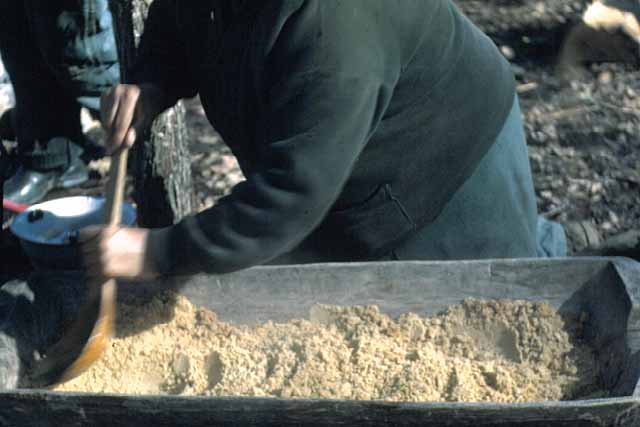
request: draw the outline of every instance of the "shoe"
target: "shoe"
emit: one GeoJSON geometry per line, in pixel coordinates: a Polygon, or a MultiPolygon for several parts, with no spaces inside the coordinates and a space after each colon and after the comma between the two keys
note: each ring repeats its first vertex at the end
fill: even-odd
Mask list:
{"type": "Polygon", "coordinates": [[[14,174],[6,180],[3,186],[4,198],[17,203],[28,204],[28,205],[40,202],[51,190],[59,188],[70,188],[80,185],[88,180],[89,176],[87,167],[80,158],[75,158],[67,169],[63,170],[40,171],[27,168],[19,165],[14,174]]]}
{"type": "Polygon", "coordinates": [[[631,229],[624,232],[611,236],[594,246],[587,248],[576,254],[579,256],[591,256],[614,257],[625,257],[640,261],[640,229],[631,229]]]}
{"type": "Polygon", "coordinates": [[[600,246],[602,241],[599,231],[591,221],[574,221],[564,224],[564,228],[568,242],[570,247],[568,252],[572,254],[580,254],[585,253],[600,246]]]}

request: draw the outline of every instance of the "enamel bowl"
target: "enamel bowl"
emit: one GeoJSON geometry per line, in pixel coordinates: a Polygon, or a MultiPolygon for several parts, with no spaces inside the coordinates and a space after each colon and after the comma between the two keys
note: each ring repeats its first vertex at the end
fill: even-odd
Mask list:
{"type": "MultiPolygon", "coordinates": [[[[20,239],[22,247],[36,269],[43,270],[51,269],[56,270],[73,270],[81,268],[77,239],[79,230],[91,225],[98,225],[104,223],[105,213],[105,200],[101,197],[78,196],[55,199],[34,205],[17,215],[13,220],[10,227],[13,234],[20,239]]],[[[136,211],[133,205],[123,202],[121,224],[128,226],[134,226],[136,222],[136,211]]]]}

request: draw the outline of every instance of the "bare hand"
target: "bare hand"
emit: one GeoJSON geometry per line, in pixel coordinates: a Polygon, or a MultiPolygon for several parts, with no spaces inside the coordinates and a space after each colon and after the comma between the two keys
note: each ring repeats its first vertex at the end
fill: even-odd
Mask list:
{"type": "Polygon", "coordinates": [[[168,229],[155,229],[97,226],[81,230],[80,236],[81,252],[88,277],[138,279],[151,279],[159,275],[156,266],[162,265],[166,260],[162,259],[166,250],[166,236],[168,229]]]}
{"type": "Polygon", "coordinates": [[[153,84],[130,85],[120,84],[106,91],[101,98],[101,120],[106,133],[106,146],[108,154],[112,154],[123,146],[130,148],[134,143],[138,135],[142,133],[162,111],[166,105],[166,97],[163,91],[153,84]]]}

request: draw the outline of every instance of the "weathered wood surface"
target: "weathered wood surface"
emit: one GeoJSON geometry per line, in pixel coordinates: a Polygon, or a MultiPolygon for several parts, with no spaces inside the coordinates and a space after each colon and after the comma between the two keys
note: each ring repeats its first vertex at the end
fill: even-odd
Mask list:
{"type": "MultiPolygon", "coordinates": [[[[632,395],[640,377],[640,263],[622,258],[580,258],[561,259],[429,262],[392,262],[258,267],[232,274],[215,276],[202,275],[190,278],[178,278],[164,284],[165,288],[177,286],[194,304],[214,310],[221,320],[243,324],[253,324],[268,321],[285,322],[293,318],[307,318],[310,308],[315,304],[364,305],[374,304],[394,318],[409,311],[429,317],[466,298],[495,299],[503,298],[546,301],[561,313],[575,318],[585,311],[588,315],[586,339],[597,350],[605,386],[616,396],[632,395]]],[[[123,292],[139,294],[158,292],[163,286],[155,281],[150,287],[140,284],[122,287],[123,292]]]]}
{"type": "MultiPolygon", "coordinates": [[[[185,216],[195,211],[195,198],[193,189],[184,104],[180,101],[175,107],[168,110],[156,119],[151,129],[142,136],[133,149],[131,167],[134,177],[134,196],[137,206],[140,226],[149,227],[162,227],[175,223],[185,216]]],[[[136,49],[143,30],[148,7],[147,2],[140,0],[110,0],[109,4],[114,18],[114,25],[121,71],[121,81],[127,82],[136,58],[136,49]]]]}
{"type": "Polygon", "coordinates": [[[99,396],[22,391],[17,393],[0,393],[0,423],[4,426],[155,426],[206,426],[229,425],[252,426],[298,426],[321,425],[370,426],[461,426],[592,427],[637,427],[640,423],[640,400],[631,398],[561,403],[557,402],[514,405],[434,403],[394,403],[351,401],[295,400],[253,398],[209,398],[141,397],[106,395],[99,396]]]}
{"type": "Polygon", "coordinates": [[[640,288],[640,263],[622,258],[579,258],[521,260],[363,263],[257,267],[228,275],[201,275],[188,278],[176,278],[162,285],[157,282],[127,287],[130,292],[143,293],[177,283],[180,290],[196,304],[215,310],[221,319],[241,323],[254,323],[268,320],[286,321],[296,317],[306,317],[312,304],[325,303],[348,305],[357,304],[377,304],[384,313],[394,316],[410,311],[426,315],[434,314],[466,298],[515,298],[529,300],[544,300],[562,312],[578,313],[584,310],[616,313],[619,317],[613,320],[629,331],[630,346],[634,350],[640,350],[640,294],[636,294],[640,288]]]}
{"type": "MultiPolygon", "coordinates": [[[[386,313],[394,317],[408,311],[428,315],[434,314],[466,298],[514,298],[530,300],[543,300],[564,312],[580,312],[590,301],[571,299],[579,290],[593,282],[601,282],[613,291],[624,292],[625,288],[616,271],[616,266],[623,265],[629,270],[639,265],[632,261],[603,258],[568,258],[564,259],[506,260],[427,262],[420,261],[301,265],[257,267],[226,275],[201,275],[190,277],[174,278],[172,282],[179,284],[179,289],[195,303],[216,311],[222,319],[240,323],[263,322],[267,320],[282,321],[308,315],[310,307],[316,303],[349,305],[376,304],[386,313]]],[[[163,286],[154,281],[150,286],[126,287],[133,292],[143,292],[163,286]]]]}
{"type": "MultiPolygon", "coordinates": [[[[421,403],[382,403],[347,401],[322,401],[249,398],[185,398],[162,396],[69,395],[36,391],[0,392],[0,425],[158,425],[370,425],[505,426],[640,426],[640,394],[636,391],[640,374],[639,329],[640,263],[622,258],[574,258],[569,259],[436,262],[405,262],[258,267],[229,275],[185,277],[150,285],[120,286],[120,297],[125,299],[176,287],[195,303],[215,310],[221,319],[246,324],[268,320],[285,321],[294,317],[306,317],[311,306],[316,303],[347,304],[378,304],[382,311],[394,316],[409,311],[429,315],[469,297],[544,300],[566,314],[588,312],[587,337],[598,350],[603,380],[615,398],[573,402],[551,402],[514,405],[421,403]]],[[[63,291],[65,279],[49,290],[63,291]]],[[[42,304],[53,306],[49,296],[42,304]]],[[[77,283],[71,275],[65,283],[77,283]]]]}

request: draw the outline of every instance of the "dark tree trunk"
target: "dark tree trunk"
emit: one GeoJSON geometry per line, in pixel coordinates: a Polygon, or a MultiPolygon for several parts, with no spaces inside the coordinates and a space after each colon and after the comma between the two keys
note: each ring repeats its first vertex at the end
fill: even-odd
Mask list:
{"type": "MultiPolygon", "coordinates": [[[[146,227],[161,227],[173,224],[196,209],[191,173],[191,165],[188,146],[188,138],[185,119],[185,108],[181,102],[157,118],[152,127],[137,143],[132,150],[130,169],[134,177],[134,198],[138,207],[139,225],[146,227]]],[[[144,21],[147,15],[149,0],[110,0],[109,4],[113,16],[114,28],[118,49],[122,81],[127,83],[130,70],[134,63],[139,40],[144,28],[144,21]]]]}

